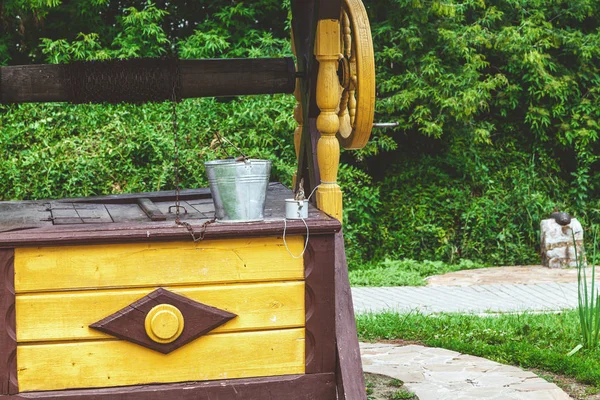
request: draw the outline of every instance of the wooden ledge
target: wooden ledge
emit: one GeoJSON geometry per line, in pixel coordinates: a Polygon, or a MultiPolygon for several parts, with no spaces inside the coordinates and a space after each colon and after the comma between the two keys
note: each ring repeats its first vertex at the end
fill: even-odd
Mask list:
{"type": "MultiPolygon", "coordinates": [[[[186,240],[192,240],[190,232],[184,227],[175,224],[173,214],[169,215],[169,221],[153,221],[141,208],[137,209],[140,199],[148,199],[164,208],[174,202],[174,192],[161,192],[64,199],[53,201],[0,202],[0,248],[105,243],[148,242],[186,240]],[[77,223],[53,223],[51,212],[47,209],[62,204],[83,207],[77,214],[82,210],[96,212],[90,207],[94,205],[98,206],[110,214],[101,221],[112,218],[113,222],[91,223],[84,219],[77,223]],[[115,218],[113,209],[124,206],[136,208],[135,216],[130,217],[131,209],[127,210],[126,222],[120,222],[118,212],[115,218]]],[[[259,222],[231,223],[212,222],[206,226],[204,239],[215,239],[268,236],[282,236],[284,228],[285,207],[284,199],[292,197],[292,192],[279,183],[270,183],[268,193],[265,220],[259,222]]],[[[209,189],[193,189],[182,191],[180,198],[182,202],[203,202],[199,205],[193,205],[200,210],[194,219],[183,219],[190,224],[198,236],[202,233],[202,224],[210,219],[203,215],[210,215],[212,205],[209,189]]],[[[310,205],[309,217],[306,221],[311,235],[324,235],[338,233],[341,228],[340,222],[310,205]]],[[[306,228],[302,220],[288,220],[286,235],[306,235],[306,228]]]]}

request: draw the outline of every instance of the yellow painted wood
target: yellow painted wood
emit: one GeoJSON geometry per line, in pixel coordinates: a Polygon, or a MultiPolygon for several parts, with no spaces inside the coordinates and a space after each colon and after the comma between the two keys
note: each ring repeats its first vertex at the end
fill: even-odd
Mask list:
{"type": "Polygon", "coordinates": [[[336,135],[340,126],[339,118],[337,113],[340,102],[340,94],[339,79],[337,74],[339,57],[341,49],[340,40],[340,20],[319,20],[317,27],[315,49],[315,56],[319,63],[319,68],[317,80],[316,101],[320,111],[317,121],[317,128],[321,135],[317,145],[317,157],[321,179],[321,183],[316,194],[317,204],[320,209],[341,221],[342,217],[342,193],[337,181],[337,177],[340,155],[339,143],[336,135]]]}
{"type": "Polygon", "coordinates": [[[167,355],[162,354],[125,341],[100,341],[73,343],[28,345],[20,345],[17,349],[18,382],[20,391],[56,390],[71,388],[113,387],[113,386],[251,377],[305,373],[304,351],[305,347],[304,329],[290,329],[286,330],[209,335],[202,337],[167,355]]]}
{"type": "Polygon", "coordinates": [[[361,0],[344,0],[343,12],[341,16],[342,28],[341,42],[343,46],[342,53],[342,62],[345,66],[341,102],[339,109],[340,125],[338,136],[342,147],[346,149],[359,149],[364,147],[370,138],[374,116],[376,95],[374,51],[370,26],[366,10],[361,0]]]}
{"type": "MultiPolygon", "coordinates": [[[[280,238],[257,238],[253,239],[236,239],[194,242],[148,243],[31,248],[17,248],[15,252],[15,288],[17,293],[91,288],[136,287],[163,285],[182,285],[232,282],[273,281],[303,279],[303,259],[293,259],[286,250],[280,238]]],[[[303,237],[289,237],[287,241],[291,251],[295,254],[302,252],[304,242],[303,237]]]]}
{"type": "MultiPolygon", "coordinates": [[[[110,338],[111,336],[89,328],[88,326],[116,312],[157,289],[153,287],[144,289],[107,290],[34,294],[21,294],[16,296],[16,313],[17,339],[20,343],[35,342],[110,338]]],[[[305,318],[304,281],[263,283],[191,287],[165,287],[169,290],[196,301],[234,313],[237,317],[214,330],[213,333],[255,330],[278,329],[304,326],[305,318]]]]}

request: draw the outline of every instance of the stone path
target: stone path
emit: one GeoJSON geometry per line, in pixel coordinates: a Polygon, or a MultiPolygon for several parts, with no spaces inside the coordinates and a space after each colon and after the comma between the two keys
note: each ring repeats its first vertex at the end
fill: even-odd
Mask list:
{"type": "MultiPolygon", "coordinates": [[[[532,311],[538,313],[577,307],[577,270],[552,270],[535,266],[522,267],[504,267],[458,272],[430,278],[426,287],[352,288],[355,311],[359,313],[367,312],[396,311],[402,312],[419,311],[424,313],[447,312],[484,313],[532,311]]],[[[361,344],[362,359],[365,372],[376,373],[399,379],[422,400],[566,400],[571,398],[554,384],[541,379],[533,373],[478,357],[462,354],[449,350],[412,345],[404,346],[377,343],[373,344],[361,344]]]]}
{"type": "Polygon", "coordinates": [[[540,284],[512,284],[457,286],[396,287],[356,287],[352,289],[355,311],[359,313],[369,312],[396,311],[402,312],[419,311],[424,313],[447,312],[484,313],[531,311],[537,312],[542,311],[548,312],[577,307],[577,283],[542,283],[540,284]]]}
{"type": "MultiPolygon", "coordinates": [[[[535,312],[548,312],[577,307],[577,269],[552,269],[536,266],[525,266],[523,267],[502,267],[463,271],[428,278],[428,286],[420,287],[356,287],[352,289],[355,311],[360,313],[372,311],[379,312],[387,310],[403,312],[418,311],[425,313],[446,312],[485,313],[530,311],[535,312]]],[[[588,268],[588,277],[592,271],[588,268]]]]}
{"type": "Polygon", "coordinates": [[[364,371],[388,376],[402,380],[406,388],[417,395],[420,400],[566,400],[571,398],[554,384],[537,377],[534,373],[522,370],[516,367],[504,365],[485,359],[438,348],[429,348],[415,345],[401,346],[380,343],[370,344],[361,343],[361,349],[364,371]]]}

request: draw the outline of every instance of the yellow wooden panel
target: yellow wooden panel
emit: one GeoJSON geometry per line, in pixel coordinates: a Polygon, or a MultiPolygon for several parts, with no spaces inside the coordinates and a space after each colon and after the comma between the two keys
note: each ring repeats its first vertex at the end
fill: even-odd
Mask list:
{"type": "MultiPolygon", "coordinates": [[[[280,238],[257,238],[253,239],[235,239],[194,242],[143,243],[35,248],[17,248],[15,254],[15,286],[17,293],[95,288],[136,287],[203,284],[226,282],[237,282],[299,280],[304,276],[302,259],[293,259],[286,250],[280,238]]],[[[302,237],[291,237],[287,239],[291,251],[296,255],[302,251],[304,243],[302,237]]]]}
{"type": "Polygon", "coordinates": [[[167,355],[162,354],[125,341],[98,341],[33,345],[19,345],[17,353],[19,391],[56,390],[69,388],[104,387],[141,384],[267,376],[305,373],[304,348],[304,328],[283,330],[221,334],[205,336],[167,355]]]}
{"type": "MultiPolygon", "coordinates": [[[[153,291],[156,288],[138,289],[108,290],[17,295],[16,304],[17,340],[21,342],[106,338],[111,337],[87,326],[116,312],[153,291]]],[[[300,281],[288,282],[221,285],[217,286],[185,287],[166,288],[173,292],[214,307],[234,313],[239,316],[212,332],[226,332],[246,330],[278,329],[294,327],[303,327],[305,322],[304,301],[304,283],[300,281]]]]}

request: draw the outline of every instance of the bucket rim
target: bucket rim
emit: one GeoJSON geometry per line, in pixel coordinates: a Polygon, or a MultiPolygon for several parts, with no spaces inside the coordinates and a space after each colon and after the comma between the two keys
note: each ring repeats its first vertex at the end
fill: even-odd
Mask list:
{"type": "Polygon", "coordinates": [[[229,166],[242,165],[247,163],[264,164],[271,165],[271,160],[259,159],[235,160],[237,159],[225,159],[223,160],[214,160],[204,162],[205,166],[229,166]]]}
{"type": "Polygon", "coordinates": [[[308,201],[308,199],[298,200],[292,198],[288,198],[284,200],[286,201],[284,202],[289,203],[297,203],[304,202],[306,204],[308,201]]]}

